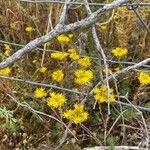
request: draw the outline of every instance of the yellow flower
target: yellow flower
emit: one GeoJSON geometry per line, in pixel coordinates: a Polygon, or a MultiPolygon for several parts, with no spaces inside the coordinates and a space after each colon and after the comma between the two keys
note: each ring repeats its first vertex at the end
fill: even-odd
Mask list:
{"type": "Polygon", "coordinates": [[[89,82],[90,84],[90,82],[93,78],[93,72],[89,70],[76,70],[74,74],[75,74],[76,78],[75,79],[75,83],[79,84],[80,85],[87,85],[89,82]]]}
{"type": "Polygon", "coordinates": [[[70,39],[73,38],[73,34],[68,34],[68,36],[70,39]]]}
{"type": "Polygon", "coordinates": [[[71,54],[70,55],[69,57],[73,60],[78,60],[79,59],[79,55],[77,53],[75,49],[70,49],[67,51],[71,54]]]}
{"type": "Polygon", "coordinates": [[[108,26],[106,25],[101,25],[100,28],[102,30],[107,30],[108,28],[108,26]]]}
{"type": "Polygon", "coordinates": [[[10,29],[17,30],[18,28],[17,24],[21,21],[17,21],[15,22],[10,23],[10,29]]]}
{"type": "Polygon", "coordinates": [[[79,59],[79,55],[76,53],[72,53],[72,55],[71,53],[69,57],[73,60],[78,60],[79,59]]]}
{"type": "Polygon", "coordinates": [[[64,74],[62,70],[57,70],[53,72],[52,75],[52,79],[58,82],[61,82],[63,80],[64,76],[64,74]]]}
{"type": "Polygon", "coordinates": [[[11,50],[11,49],[10,45],[6,44],[4,44],[4,49],[7,50],[11,50]]]}
{"type": "Polygon", "coordinates": [[[88,112],[84,111],[84,105],[80,104],[75,104],[74,107],[74,109],[70,109],[63,113],[63,116],[67,119],[71,120],[72,121],[76,124],[86,121],[88,118],[88,114],[89,116],[88,112]]]}
{"type": "Polygon", "coordinates": [[[29,26],[30,27],[26,27],[25,30],[27,32],[33,32],[33,27],[29,26]]]}
{"type": "Polygon", "coordinates": [[[139,77],[138,78],[140,82],[142,85],[146,85],[150,84],[150,73],[146,72],[142,72],[144,71],[140,72],[139,77]]]}
{"type": "Polygon", "coordinates": [[[117,72],[120,71],[120,67],[117,67],[113,69],[115,71],[113,72],[117,72]]]}
{"type": "MultiPolygon", "coordinates": [[[[109,68],[107,71],[108,71],[108,74],[112,74],[112,72],[109,68]]],[[[106,74],[106,68],[104,68],[103,71],[104,74],[106,74]]]]}
{"type": "Polygon", "coordinates": [[[32,62],[34,65],[37,61],[38,60],[33,60],[32,62]]]}
{"type": "Polygon", "coordinates": [[[12,50],[13,49],[9,46],[11,45],[5,44],[4,45],[5,53],[3,53],[7,56],[10,56],[10,54],[12,50]]]}
{"type": "Polygon", "coordinates": [[[84,67],[88,67],[91,66],[91,59],[88,57],[83,57],[85,58],[81,58],[78,60],[78,64],[84,67]]]}
{"type": "Polygon", "coordinates": [[[73,91],[79,91],[78,88],[72,88],[73,91]]]}
{"type": "Polygon", "coordinates": [[[70,41],[69,37],[68,37],[63,34],[61,36],[60,34],[57,38],[57,40],[58,40],[60,44],[67,43],[70,41]]]}
{"type": "Polygon", "coordinates": [[[11,69],[8,67],[0,70],[0,75],[6,76],[10,74],[11,73],[11,69]]]}
{"type": "Polygon", "coordinates": [[[117,57],[121,57],[126,56],[128,52],[127,48],[122,48],[118,47],[113,49],[112,50],[113,55],[117,57]]]}
{"type": "Polygon", "coordinates": [[[37,98],[42,98],[46,96],[48,94],[46,93],[44,88],[36,88],[36,90],[34,92],[34,96],[37,98]]]}
{"type": "Polygon", "coordinates": [[[71,48],[73,49],[68,49],[68,52],[71,53],[77,53],[75,49],[71,48]]]}
{"type": "Polygon", "coordinates": [[[47,68],[45,67],[41,67],[39,71],[42,73],[45,73],[47,70],[47,68]]]}
{"type": "Polygon", "coordinates": [[[51,107],[57,108],[62,106],[66,103],[67,99],[65,97],[62,93],[58,93],[52,92],[50,94],[50,98],[48,100],[47,105],[51,107]]]}
{"type": "Polygon", "coordinates": [[[66,58],[68,55],[68,53],[64,52],[54,52],[52,53],[51,54],[51,58],[58,60],[62,60],[66,58]]]}
{"type": "Polygon", "coordinates": [[[110,88],[110,94],[108,98],[107,90],[107,86],[105,85],[103,85],[99,88],[95,88],[93,92],[95,94],[94,97],[99,103],[108,102],[112,103],[113,102],[115,101],[115,97],[113,89],[110,88]]]}
{"type": "Polygon", "coordinates": [[[117,15],[114,15],[113,18],[115,20],[119,19],[121,17],[117,15]]]}
{"type": "Polygon", "coordinates": [[[17,23],[10,23],[10,28],[16,30],[17,29],[16,24],[17,23]]]}

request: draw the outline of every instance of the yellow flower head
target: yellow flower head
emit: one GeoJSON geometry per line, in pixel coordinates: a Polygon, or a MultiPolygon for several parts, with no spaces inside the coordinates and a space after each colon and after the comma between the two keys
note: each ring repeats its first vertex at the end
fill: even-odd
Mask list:
{"type": "Polygon", "coordinates": [[[108,72],[108,74],[112,74],[112,71],[109,69],[104,68],[103,71],[104,74],[106,74],[106,69],[108,72]]]}
{"type": "Polygon", "coordinates": [[[76,50],[74,49],[70,49],[67,51],[71,54],[70,55],[69,57],[73,60],[78,60],[79,58],[79,56],[76,50]]]}
{"type": "Polygon", "coordinates": [[[10,45],[6,44],[4,44],[4,49],[7,50],[11,50],[11,49],[10,45]]]}
{"type": "Polygon", "coordinates": [[[88,114],[89,116],[88,112],[84,111],[84,105],[80,104],[75,104],[74,107],[74,109],[70,109],[63,113],[63,116],[67,119],[71,120],[72,121],[76,124],[86,121],[88,118],[88,114]]]}
{"type": "Polygon", "coordinates": [[[90,84],[90,82],[93,78],[93,72],[89,70],[76,70],[74,74],[75,74],[76,78],[75,79],[75,83],[79,84],[80,85],[87,85],[89,82],[90,84]]]}
{"type": "Polygon", "coordinates": [[[82,57],[84,58],[80,58],[78,61],[78,64],[84,67],[90,67],[91,65],[91,59],[88,57],[82,57]]]}
{"type": "Polygon", "coordinates": [[[17,23],[10,23],[10,28],[14,30],[16,30],[17,29],[16,24],[17,23]]]}
{"type": "Polygon", "coordinates": [[[47,70],[47,68],[45,67],[41,67],[39,71],[42,73],[45,73],[47,70]]]}
{"type": "Polygon", "coordinates": [[[118,47],[113,49],[112,48],[112,52],[115,57],[121,57],[126,56],[128,52],[127,48],[122,48],[118,47]]]}
{"type": "Polygon", "coordinates": [[[95,88],[93,92],[94,94],[94,98],[100,103],[106,102],[110,102],[110,103],[115,101],[115,97],[113,89],[110,89],[110,94],[108,98],[107,90],[107,86],[105,85],[103,85],[99,88],[95,88]]]}
{"type": "Polygon", "coordinates": [[[55,52],[51,53],[51,58],[58,60],[64,60],[68,55],[68,53],[64,52],[55,52]]]}
{"type": "Polygon", "coordinates": [[[10,56],[10,54],[12,50],[11,46],[7,44],[4,44],[5,53],[3,53],[7,56],[10,56]]]}
{"type": "Polygon", "coordinates": [[[17,25],[18,21],[15,22],[11,23],[10,24],[10,28],[14,30],[17,30],[17,25]]]}
{"type": "Polygon", "coordinates": [[[115,15],[113,17],[114,20],[118,20],[120,17],[121,16],[115,15]]]}
{"type": "Polygon", "coordinates": [[[74,35],[72,34],[68,34],[68,36],[70,39],[73,38],[74,35]]]}
{"type": "Polygon", "coordinates": [[[68,49],[68,52],[71,53],[77,53],[77,51],[76,50],[72,48],[73,49],[68,49]]]}
{"type": "Polygon", "coordinates": [[[144,71],[140,72],[139,77],[138,78],[140,82],[142,85],[146,85],[150,84],[150,73],[146,72],[142,72],[144,71]]]}
{"type": "Polygon", "coordinates": [[[36,88],[36,90],[34,92],[34,96],[37,98],[42,98],[46,96],[48,94],[46,93],[44,88],[36,88]]]}
{"type": "Polygon", "coordinates": [[[102,30],[107,30],[108,28],[108,26],[106,25],[101,25],[100,28],[102,30]]]}
{"type": "Polygon", "coordinates": [[[30,27],[26,27],[25,30],[27,32],[33,32],[33,27],[29,26],[30,27]]]}
{"type": "Polygon", "coordinates": [[[62,70],[57,70],[53,72],[52,75],[52,79],[58,82],[61,82],[63,80],[64,76],[64,74],[62,70]]]}
{"type": "Polygon", "coordinates": [[[76,53],[72,53],[72,55],[71,53],[69,57],[73,60],[78,60],[79,59],[79,55],[76,53]]]}
{"type": "Polygon", "coordinates": [[[65,97],[62,93],[58,93],[52,92],[50,94],[50,98],[48,100],[47,105],[51,107],[58,108],[62,106],[66,103],[67,99],[65,97]]]}
{"type": "Polygon", "coordinates": [[[117,67],[112,70],[115,72],[116,72],[120,71],[120,67],[117,67]]]}
{"type": "Polygon", "coordinates": [[[37,61],[38,60],[33,60],[32,62],[34,65],[37,61]]]}
{"type": "Polygon", "coordinates": [[[69,37],[68,37],[63,34],[59,36],[58,35],[57,40],[58,40],[60,44],[68,43],[70,41],[69,37]]]}
{"type": "Polygon", "coordinates": [[[11,69],[8,67],[0,70],[0,75],[6,76],[10,74],[11,73],[11,69]]]}

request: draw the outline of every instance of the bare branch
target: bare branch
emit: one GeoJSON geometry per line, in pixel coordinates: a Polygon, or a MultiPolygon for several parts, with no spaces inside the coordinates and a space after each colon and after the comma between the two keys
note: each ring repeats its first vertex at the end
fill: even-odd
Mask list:
{"type": "MultiPolygon", "coordinates": [[[[90,93],[85,93],[77,91],[76,91],[69,89],[61,87],[54,85],[43,83],[34,82],[29,80],[25,80],[12,77],[2,76],[0,76],[1,81],[3,79],[5,79],[15,81],[21,82],[29,84],[43,87],[52,88],[65,91],[68,92],[69,92],[81,95],[88,96],[92,96],[93,91],[92,89],[90,93]]],[[[150,109],[145,107],[139,106],[134,105],[135,107],[141,110],[145,111],[150,112],[150,109]]],[[[132,105],[130,105],[130,104],[119,101],[115,101],[115,103],[123,105],[128,107],[132,107],[132,105]]],[[[86,100],[82,101],[85,102],[85,101],[86,100]]]]}
{"type": "Polygon", "coordinates": [[[72,0],[66,0],[65,3],[62,13],[60,17],[59,24],[65,25],[63,24],[65,24],[65,20],[67,8],[68,5],[66,4],[70,4],[68,3],[72,0]]]}
{"type": "Polygon", "coordinates": [[[67,25],[61,26],[63,25],[58,24],[52,31],[45,35],[30,42],[23,48],[19,50],[11,56],[7,58],[7,59],[0,63],[0,69],[4,68],[12,64],[16,61],[20,59],[24,54],[29,52],[33,49],[51,40],[57,36],[63,33],[64,33],[75,30],[76,29],[86,27],[89,25],[93,24],[99,17],[107,11],[112,9],[116,8],[116,7],[128,2],[130,0],[118,0],[106,5],[101,9],[99,9],[86,18],[80,21],[67,25]]]}
{"type": "MultiPolygon", "coordinates": [[[[65,1],[55,0],[17,0],[21,2],[34,3],[55,3],[58,4],[56,3],[61,4],[65,4],[65,1]]],[[[89,6],[97,6],[102,7],[108,3],[89,3],[89,6]]],[[[77,5],[85,5],[85,3],[81,2],[71,2],[68,4],[77,5]]],[[[148,3],[142,3],[142,2],[137,5],[142,6],[150,6],[150,3],[146,2],[148,3]]],[[[138,4],[136,3],[131,3],[133,4],[128,4],[128,6],[133,6],[138,4]]],[[[124,4],[120,6],[124,7],[125,6],[126,8],[126,4],[124,4]]]]}
{"type": "MultiPolygon", "coordinates": [[[[150,58],[148,58],[134,65],[130,66],[129,66],[125,68],[120,71],[117,72],[113,74],[108,77],[109,80],[115,78],[121,74],[126,73],[130,71],[139,67],[141,67],[141,65],[144,65],[150,62],[150,58]]],[[[95,87],[99,86],[99,85],[103,83],[101,82],[99,82],[95,87]]],[[[106,82],[106,78],[105,80],[102,82],[106,82]]]]}

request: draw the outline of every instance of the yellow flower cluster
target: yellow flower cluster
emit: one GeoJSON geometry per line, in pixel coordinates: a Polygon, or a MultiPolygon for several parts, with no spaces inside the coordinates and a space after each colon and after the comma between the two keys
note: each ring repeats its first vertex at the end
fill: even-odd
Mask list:
{"type": "Polygon", "coordinates": [[[79,56],[75,49],[69,49],[68,52],[70,53],[69,57],[73,60],[78,60],[79,58],[79,56]]]}
{"type": "Polygon", "coordinates": [[[68,53],[64,52],[55,52],[51,53],[51,58],[58,60],[64,60],[68,55],[68,53]]]}
{"type": "Polygon", "coordinates": [[[46,94],[48,93],[46,93],[44,88],[36,88],[36,90],[34,92],[34,96],[37,98],[42,98],[48,95],[46,94]]]}
{"type": "Polygon", "coordinates": [[[90,84],[90,82],[93,78],[93,72],[89,70],[84,70],[78,69],[80,70],[76,70],[74,74],[75,74],[76,78],[75,79],[75,83],[79,84],[80,85],[87,85],[89,82],[90,84]]]}
{"type": "Polygon", "coordinates": [[[68,43],[70,40],[71,39],[67,36],[63,34],[62,34],[58,36],[57,39],[58,40],[60,44],[68,43]]]}
{"type": "Polygon", "coordinates": [[[94,94],[94,98],[100,103],[106,102],[110,102],[111,103],[115,101],[115,97],[113,89],[110,89],[110,94],[108,98],[107,90],[107,86],[105,85],[103,85],[99,88],[95,88],[93,92],[94,94]]]}
{"type": "Polygon", "coordinates": [[[65,97],[62,93],[51,92],[50,94],[50,98],[48,100],[47,105],[51,107],[58,108],[62,106],[66,103],[67,99],[65,97]]]}
{"type": "Polygon", "coordinates": [[[142,72],[144,71],[140,72],[139,77],[138,78],[140,82],[142,85],[146,85],[150,84],[150,73],[146,72],[142,72]]]}
{"type": "Polygon", "coordinates": [[[45,67],[41,67],[39,71],[42,73],[45,73],[47,70],[47,68],[45,67]]]}
{"type": "Polygon", "coordinates": [[[126,56],[128,52],[127,48],[122,48],[118,47],[113,49],[112,48],[112,52],[115,57],[122,57],[126,56]]]}
{"type": "Polygon", "coordinates": [[[27,32],[33,32],[33,27],[29,26],[30,27],[26,27],[25,30],[27,32]]]}
{"type": "Polygon", "coordinates": [[[91,59],[88,57],[82,57],[84,58],[80,58],[78,61],[78,64],[86,68],[91,66],[91,59]]]}
{"type": "Polygon", "coordinates": [[[57,70],[53,72],[52,75],[52,79],[58,82],[61,82],[63,80],[64,76],[64,74],[62,70],[57,70]]]}
{"type": "Polygon", "coordinates": [[[86,121],[88,118],[88,114],[89,116],[88,112],[84,111],[84,105],[80,104],[75,104],[74,107],[74,109],[70,109],[63,113],[63,116],[67,119],[71,120],[72,121],[76,124],[86,121]]]}
{"type": "Polygon", "coordinates": [[[10,74],[11,73],[11,69],[8,67],[0,70],[0,75],[6,76],[10,74]]]}

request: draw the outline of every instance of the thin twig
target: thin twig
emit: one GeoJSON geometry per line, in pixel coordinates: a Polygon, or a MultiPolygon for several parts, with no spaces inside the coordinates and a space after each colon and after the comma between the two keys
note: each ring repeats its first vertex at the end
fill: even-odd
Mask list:
{"type": "MultiPolygon", "coordinates": [[[[21,2],[36,3],[52,3],[65,4],[65,1],[55,0],[17,0],[21,2]]],[[[102,7],[107,4],[109,3],[89,3],[89,6],[97,6],[102,7]]],[[[69,5],[71,4],[72,5],[85,5],[85,3],[81,2],[70,2],[69,5]]],[[[139,3],[139,6],[150,6],[150,3],[139,3]]],[[[128,4],[128,5],[129,6],[133,6],[137,4],[135,3],[131,3],[133,4],[128,4]]],[[[124,5],[121,5],[121,7],[126,7],[127,6],[126,4],[122,4],[124,5]]]]}
{"type": "MultiPolygon", "coordinates": [[[[139,62],[132,62],[122,61],[108,60],[109,59],[105,60],[110,63],[118,64],[131,65],[137,64],[139,62]]],[[[0,43],[8,44],[19,47],[23,47],[26,45],[20,44],[15,43],[2,40],[0,40],[0,43]]],[[[33,51],[37,50],[41,51],[50,52],[60,52],[60,51],[52,49],[44,49],[36,47],[38,48],[34,49],[33,50],[33,51]]],[[[90,57],[89,55],[89,58],[96,60],[100,59],[103,60],[103,58],[93,57],[94,56],[90,57]]],[[[145,67],[150,68],[150,65],[141,65],[141,67],[145,67]]],[[[80,57],[85,57],[85,55],[80,55],[80,57]]]]}

